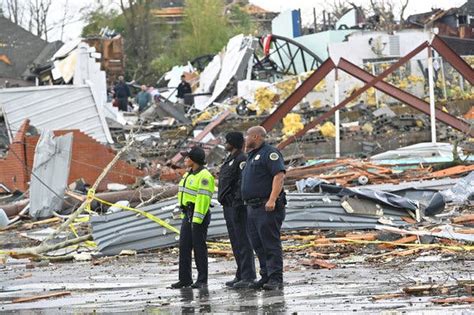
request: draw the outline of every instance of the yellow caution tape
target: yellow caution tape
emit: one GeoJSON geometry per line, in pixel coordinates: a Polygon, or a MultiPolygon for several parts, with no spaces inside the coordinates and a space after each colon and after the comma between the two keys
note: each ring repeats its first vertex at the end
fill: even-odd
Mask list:
{"type": "MultiPolygon", "coordinates": [[[[155,222],[173,232],[180,234],[180,231],[165,221],[151,214],[141,210],[134,208],[117,204],[112,203],[101,199],[95,196],[91,196],[92,199],[107,205],[109,206],[113,206],[126,210],[132,211],[137,213],[155,222]]],[[[89,198],[89,193],[88,196],[89,198]]]]}
{"type": "Polygon", "coordinates": [[[85,217],[77,218],[73,221],[76,223],[85,223],[90,221],[90,217],[88,216],[83,216],[85,217]]]}
{"type": "Polygon", "coordinates": [[[74,224],[70,224],[69,226],[73,234],[77,237],[79,237],[79,236],[74,226],[74,224]]]}
{"type": "Polygon", "coordinates": [[[91,208],[91,201],[94,199],[95,195],[95,190],[93,189],[89,189],[87,193],[86,199],[86,203],[84,209],[87,213],[91,214],[94,213],[91,208]]]}

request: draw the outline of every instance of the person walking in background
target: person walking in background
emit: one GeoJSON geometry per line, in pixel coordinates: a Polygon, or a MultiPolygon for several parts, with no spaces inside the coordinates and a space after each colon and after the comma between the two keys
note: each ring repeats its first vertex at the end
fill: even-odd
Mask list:
{"type": "Polygon", "coordinates": [[[144,110],[150,104],[152,100],[152,96],[151,95],[148,91],[148,89],[146,85],[142,85],[141,87],[141,91],[136,95],[135,100],[139,107],[139,110],[140,112],[144,110]]]}
{"type": "Polygon", "coordinates": [[[186,94],[192,93],[191,85],[186,81],[184,73],[181,77],[181,81],[177,88],[177,94],[178,102],[184,104],[184,99],[186,94]]]}
{"type": "Polygon", "coordinates": [[[128,111],[128,99],[131,95],[130,90],[128,86],[125,82],[123,76],[119,76],[118,78],[119,82],[115,85],[114,90],[114,97],[117,101],[119,109],[122,111],[128,111]]]}

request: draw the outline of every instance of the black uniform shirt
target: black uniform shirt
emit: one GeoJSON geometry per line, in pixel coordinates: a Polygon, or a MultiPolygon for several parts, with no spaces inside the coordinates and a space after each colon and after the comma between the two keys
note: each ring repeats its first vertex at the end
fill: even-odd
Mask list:
{"type": "Polygon", "coordinates": [[[183,99],[185,96],[185,94],[193,93],[190,85],[188,82],[182,82],[178,85],[177,90],[177,97],[183,99]]]}
{"type": "Polygon", "coordinates": [[[221,167],[219,174],[218,189],[218,200],[222,205],[227,206],[238,206],[243,205],[240,189],[241,177],[241,172],[244,167],[247,156],[243,152],[239,151],[234,154],[230,154],[226,159],[221,167]]]}
{"type": "Polygon", "coordinates": [[[285,169],[283,157],[279,150],[265,143],[261,147],[250,152],[247,159],[242,175],[242,181],[241,185],[242,199],[246,200],[258,198],[267,198],[270,196],[272,189],[272,185],[274,176],[281,172],[285,172],[285,169]]]}
{"type": "Polygon", "coordinates": [[[116,98],[126,98],[131,96],[130,90],[127,84],[123,82],[119,82],[114,88],[116,98]]]}

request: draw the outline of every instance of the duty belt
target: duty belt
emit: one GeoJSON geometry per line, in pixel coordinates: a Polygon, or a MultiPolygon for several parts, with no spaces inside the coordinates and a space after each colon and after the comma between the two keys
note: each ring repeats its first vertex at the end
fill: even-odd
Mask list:
{"type": "Polygon", "coordinates": [[[244,204],[247,205],[251,206],[255,206],[259,205],[264,204],[267,202],[268,198],[254,198],[252,199],[248,199],[244,201],[244,204]]]}

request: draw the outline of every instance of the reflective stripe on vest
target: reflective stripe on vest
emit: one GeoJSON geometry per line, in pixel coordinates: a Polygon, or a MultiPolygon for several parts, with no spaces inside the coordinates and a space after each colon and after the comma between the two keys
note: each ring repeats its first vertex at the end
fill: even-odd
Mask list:
{"type": "Polygon", "coordinates": [[[179,190],[177,191],[187,193],[191,195],[196,196],[198,192],[195,191],[185,187],[179,187],[179,190]]]}
{"type": "Polygon", "coordinates": [[[204,220],[206,214],[202,214],[198,212],[195,211],[193,214],[193,217],[197,217],[201,219],[202,220],[204,220]]]}
{"type": "Polygon", "coordinates": [[[213,194],[213,193],[207,190],[201,189],[196,192],[199,194],[206,195],[212,198],[213,194]]]}

